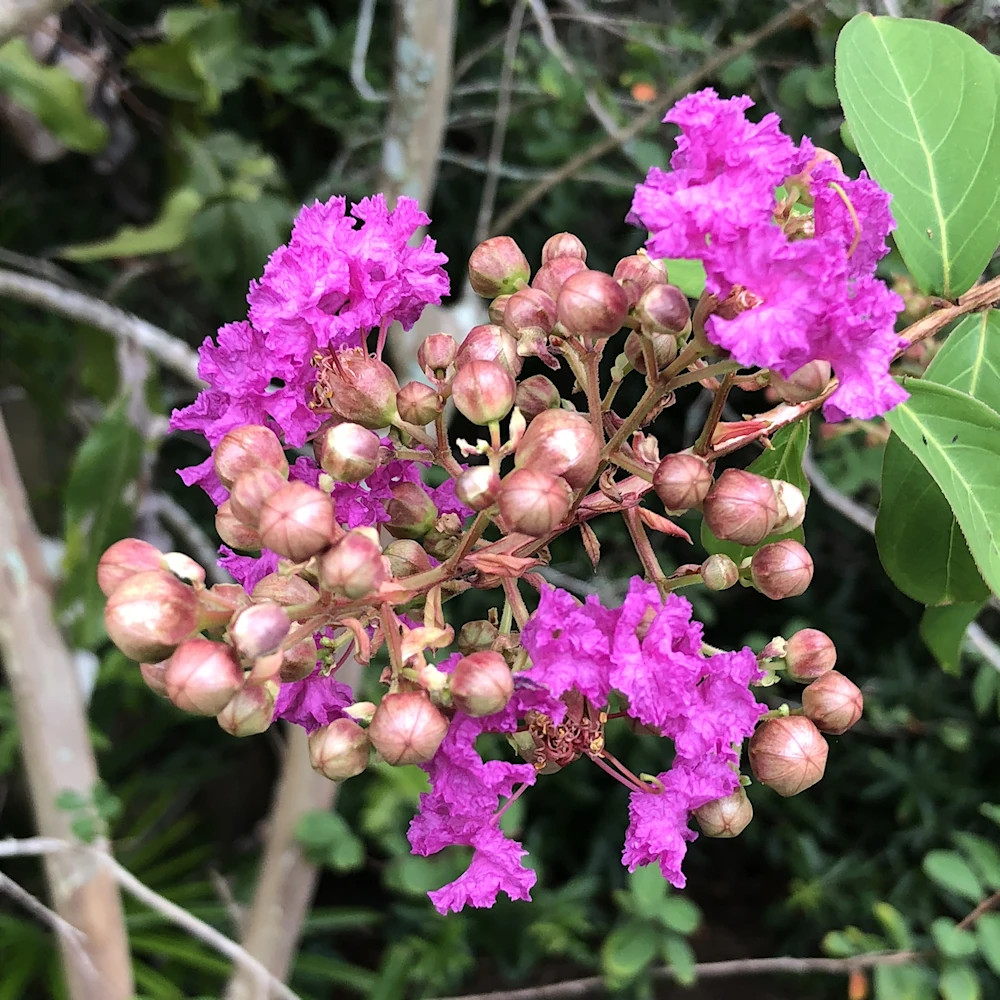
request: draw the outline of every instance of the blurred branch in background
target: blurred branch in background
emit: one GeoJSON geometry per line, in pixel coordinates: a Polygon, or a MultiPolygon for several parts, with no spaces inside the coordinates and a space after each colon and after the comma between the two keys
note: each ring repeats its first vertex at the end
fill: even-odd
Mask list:
{"type": "Polygon", "coordinates": [[[69,5],[70,0],[0,0],[0,44],[27,32],[46,17],[60,11],[69,5]]]}

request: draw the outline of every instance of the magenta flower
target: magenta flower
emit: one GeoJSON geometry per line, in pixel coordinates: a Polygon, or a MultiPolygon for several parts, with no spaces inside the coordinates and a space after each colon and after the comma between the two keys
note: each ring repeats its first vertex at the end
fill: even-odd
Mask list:
{"type": "Polygon", "coordinates": [[[275,707],[275,718],[281,718],[302,727],[309,733],[343,716],[343,710],[356,700],[351,687],[335,679],[334,675],[323,675],[318,665],[313,674],[299,681],[285,683],[281,685],[275,707]]]}

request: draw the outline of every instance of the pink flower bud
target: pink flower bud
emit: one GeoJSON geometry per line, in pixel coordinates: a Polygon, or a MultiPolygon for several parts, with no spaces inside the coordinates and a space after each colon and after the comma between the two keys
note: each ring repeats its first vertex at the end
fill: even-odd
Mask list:
{"type": "Polygon", "coordinates": [[[342,350],[337,353],[336,359],[324,359],[320,365],[313,393],[318,403],[343,421],[357,423],[372,431],[389,426],[397,418],[396,399],[400,387],[395,375],[388,365],[360,350],[342,350]]]}
{"type": "Polygon", "coordinates": [[[594,480],[600,460],[600,443],[589,419],[581,414],[559,409],[551,409],[537,415],[528,426],[518,444],[515,455],[515,468],[542,471],[553,476],[561,476],[572,488],[584,488],[594,480]]]}
{"type": "Polygon", "coordinates": [[[382,550],[371,529],[355,529],[350,531],[321,557],[319,565],[319,579],[324,588],[354,600],[371,594],[389,578],[388,568],[382,557],[382,550]]]}
{"type": "Polygon", "coordinates": [[[201,592],[198,596],[201,616],[211,615],[218,625],[225,625],[235,612],[247,606],[251,603],[250,595],[239,584],[231,583],[223,583],[212,586],[209,590],[201,592]],[[221,616],[215,620],[216,615],[221,616]]]}
{"type": "Polygon", "coordinates": [[[778,520],[772,529],[773,533],[782,534],[789,532],[800,526],[803,522],[806,510],[806,503],[805,498],[801,490],[789,482],[771,479],[771,484],[774,491],[778,509],[778,520]]]}
{"type": "Polygon", "coordinates": [[[527,259],[514,240],[507,236],[498,236],[484,241],[475,248],[470,256],[468,270],[471,285],[476,294],[491,299],[501,294],[511,294],[527,283],[531,272],[527,259]]]}
{"type": "Polygon", "coordinates": [[[147,542],[134,538],[125,538],[111,545],[101,557],[97,567],[97,580],[100,588],[105,597],[109,597],[123,581],[138,573],[164,568],[162,553],[155,547],[147,542]]]}
{"type": "Polygon", "coordinates": [[[643,342],[647,341],[652,343],[658,372],[666,367],[676,358],[678,351],[676,336],[672,335],[645,331],[641,334],[635,331],[630,331],[625,341],[625,353],[635,370],[642,374],[646,374],[646,363],[643,342]]]}
{"type": "Polygon", "coordinates": [[[456,358],[456,365],[458,369],[474,361],[483,360],[499,363],[514,379],[520,372],[523,362],[517,351],[517,343],[513,336],[501,327],[490,324],[475,326],[461,343],[456,358]]]}
{"type": "Polygon", "coordinates": [[[534,375],[525,379],[518,384],[515,396],[515,404],[525,418],[529,422],[544,411],[560,407],[561,398],[558,390],[552,381],[544,375],[534,375]]]}
{"type": "Polygon", "coordinates": [[[216,716],[219,726],[230,735],[237,737],[245,737],[265,732],[272,724],[278,687],[273,681],[257,685],[245,684],[216,716]]]}
{"type": "Polygon", "coordinates": [[[163,555],[163,567],[183,582],[191,584],[196,584],[203,588],[206,580],[206,572],[204,568],[187,554],[179,552],[168,552],[163,555]]]}
{"type": "Polygon", "coordinates": [[[448,721],[423,692],[411,691],[386,694],[375,712],[367,731],[368,736],[380,756],[390,765],[418,764],[429,760],[434,756],[448,729],[448,721]]]}
{"type": "Polygon", "coordinates": [[[543,264],[558,258],[575,258],[585,262],[587,258],[587,250],[581,240],[573,234],[568,232],[562,232],[548,238],[542,248],[541,257],[543,264]]]}
{"type": "Polygon", "coordinates": [[[756,589],[772,600],[779,600],[800,595],[808,588],[813,576],[813,561],[807,550],[796,540],[784,539],[762,547],[753,554],[750,566],[751,578],[756,589]]]}
{"type": "Polygon", "coordinates": [[[391,499],[385,504],[389,520],[384,527],[396,538],[420,538],[430,530],[438,516],[438,511],[432,500],[418,483],[401,482],[391,487],[391,499]]]}
{"type": "Polygon", "coordinates": [[[722,591],[732,587],[739,581],[739,570],[736,564],[729,556],[720,553],[709,556],[702,565],[700,571],[705,587],[711,591],[722,591]]]}
{"type": "Polygon", "coordinates": [[[452,397],[460,413],[476,425],[484,425],[499,420],[508,413],[513,404],[516,386],[514,380],[501,365],[495,362],[479,360],[470,362],[459,368],[452,383],[452,397]]]}
{"type": "Polygon", "coordinates": [[[428,378],[439,377],[444,377],[447,370],[455,361],[458,349],[458,345],[454,338],[444,333],[436,333],[425,338],[418,348],[417,357],[421,369],[428,378]]]}
{"type": "Polygon", "coordinates": [[[434,420],[439,410],[438,394],[435,390],[423,383],[416,381],[412,381],[402,386],[397,396],[397,408],[400,418],[407,423],[422,427],[434,420]]]}
{"type": "Polygon", "coordinates": [[[770,534],[778,518],[777,502],[769,480],[740,469],[726,469],[705,496],[703,503],[703,513],[706,524],[717,538],[736,542],[743,545],[756,545],[770,534]]]}
{"type": "Polygon", "coordinates": [[[679,453],[665,456],[655,470],[653,477],[654,490],[669,514],[679,514],[691,509],[699,507],[706,498],[713,485],[712,470],[705,460],[693,454],[679,453]]]}
{"type": "Polygon", "coordinates": [[[487,509],[495,503],[500,487],[500,480],[498,475],[488,464],[467,469],[455,479],[455,489],[456,495],[461,502],[474,510],[479,511],[487,509]]]}
{"type": "Polygon", "coordinates": [[[310,762],[313,768],[331,780],[342,781],[361,773],[367,768],[370,758],[371,742],[367,733],[357,722],[350,718],[341,718],[309,734],[308,741],[310,762]]]}
{"type": "Polygon", "coordinates": [[[561,289],[566,280],[572,275],[588,270],[584,261],[577,257],[557,257],[542,265],[532,281],[531,287],[548,295],[553,301],[557,301],[561,289]]]}
{"type": "Polygon", "coordinates": [[[740,786],[732,794],[709,803],[695,810],[694,815],[703,833],[712,838],[727,839],[736,837],[748,826],[753,817],[753,808],[744,788],[740,786]]]}
{"type": "Polygon", "coordinates": [[[166,669],[169,659],[154,663],[140,663],[140,673],[144,682],[155,693],[163,697],[167,697],[167,693],[165,677],[166,669]]]}
{"type": "Polygon", "coordinates": [[[267,548],[296,562],[301,562],[325,550],[331,543],[335,527],[333,501],[328,494],[303,482],[295,481],[287,484],[270,496],[261,509],[259,527],[261,540],[267,548]]]}
{"type": "Polygon", "coordinates": [[[626,293],[630,309],[635,307],[643,293],[653,285],[665,285],[668,279],[667,272],[661,261],[652,259],[643,251],[622,259],[616,264],[613,275],[626,293]]]}
{"type": "Polygon", "coordinates": [[[245,683],[251,685],[259,685],[278,679],[284,660],[284,652],[279,649],[274,652],[257,657],[252,662],[251,668],[245,676],[245,683]]]}
{"type": "Polygon", "coordinates": [[[216,474],[225,487],[230,488],[239,476],[250,469],[262,467],[273,468],[283,476],[287,476],[289,466],[280,442],[274,432],[265,426],[252,424],[232,429],[223,437],[213,451],[213,463],[216,474]]]}
{"type": "Polygon", "coordinates": [[[288,615],[281,606],[273,602],[262,602],[248,607],[237,613],[229,627],[229,639],[240,657],[245,660],[253,660],[276,651],[290,631],[290,621],[288,615]]]}
{"type": "Polygon", "coordinates": [[[167,659],[178,645],[196,630],[198,601],[193,589],[165,570],[150,570],[127,577],[108,598],[104,613],[105,626],[110,639],[125,655],[137,661],[153,663],[167,659]]]}
{"type": "Polygon", "coordinates": [[[168,697],[182,711],[208,716],[216,715],[224,709],[230,700],[243,687],[244,675],[234,651],[227,645],[201,638],[194,638],[181,643],[170,658],[165,675],[168,697]]]}
{"type": "Polygon", "coordinates": [[[691,311],[688,299],[680,289],[670,284],[657,284],[645,289],[635,308],[635,315],[646,332],[680,335],[690,329],[691,319],[691,311]]]}
{"type": "Polygon", "coordinates": [[[308,637],[284,652],[282,661],[278,674],[278,679],[282,683],[289,683],[308,678],[314,671],[318,661],[318,653],[313,637],[308,637]]]}
{"type": "Polygon", "coordinates": [[[506,706],[514,691],[514,682],[511,670],[503,656],[496,652],[486,650],[465,655],[454,667],[449,677],[449,689],[455,706],[467,715],[479,717],[495,714],[506,706]]]}
{"type": "Polygon", "coordinates": [[[497,626],[487,620],[476,620],[466,623],[461,627],[456,641],[459,649],[464,655],[483,650],[489,650],[499,633],[497,626]]]}
{"type": "Polygon", "coordinates": [[[238,518],[232,508],[231,500],[225,500],[216,511],[215,522],[216,532],[224,543],[235,549],[254,552],[259,551],[262,545],[261,537],[259,531],[238,518]]]}
{"type": "Polygon", "coordinates": [[[488,315],[490,324],[503,325],[504,318],[507,304],[512,296],[508,294],[504,294],[496,297],[490,303],[488,309],[488,315]]]}
{"type": "Polygon", "coordinates": [[[750,765],[757,780],[770,787],[784,797],[794,796],[815,784],[823,777],[828,753],[828,745],[812,721],[802,715],[768,719],[760,723],[749,741],[748,754],[750,765]]]}
{"type": "Polygon", "coordinates": [[[233,515],[246,526],[255,529],[259,526],[260,513],[265,501],[287,483],[287,478],[271,467],[260,467],[243,472],[233,484],[228,503],[233,515]]]}
{"type": "Polygon", "coordinates": [[[791,404],[798,404],[815,398],[825,389],[832,375],[832,370],[829,361],[817,360],[808,363],[794,372],[786,379],[781,378],[776,372],[771,371],[769,377],[770,385],[781,400],[791,404]]]}
{"type": "Polygon", "coordinates": [[[822,631],[807,627],[795,633],[787,640],[784,655],[787,675],[794,680],[808,684],[832,669],[837,661],[837,651],[832,639],[822,631]]]}
{"type": "Polygon", "coordinates": [[[620,285],[608,274],[598,271],[585,270],[570,276],[563,284],[557,299],[558,320],[569,333],[596,339],[609,337],[620,330],[628,312],[628,297],[620,285]]]}
{"type": "Polygon", "coordinates": [[[251,596],[255,602],[272,601],[284,607],[308,607],[319,600],[319,592],[304,580],[297,576],[290,576],[277,573],[272,573],[262,578],[253,588],[251,596]]]}
{"type": "Polygon", "coordinates": [[[807,686],[802,693],[802,703],[806,716],[813,721],[820,731],[834,735],[842,734],[855,725],[861,717],[863,710],[863,696],[861,690],[846,676],[835,670],[830,670],[807,686]]]}
{"type": "Polygon", "coordinates": [[[565,480],[549,473],[521,467],[509,473],[502,481],[497,500],[501,516],[511,530],[538,537],[554,530],[563,520],[569,512],[571,497],[570,489],[565,480]]]}
{"type": "Polygon", "coordinates": [[[546,293],[536,288],[526,288],[517,292],[508,300],[503,319],[503,327],[516,337],[524,330],[538,331],[534,334],[539,337],[549,334],[555,325],[557,317],[556,301],[546,293]]]}
{"type": "Polygon", "coordinates": [[[419,542],[412,539],[403,538],[392,541],[384,550],[384,556],[388,559],[391,575],[395,578],[402,578],[426,571],[433,568],[427,553],[419,542]]]}
{"type": "Polygon", "coordinates": [[[337,482],[356,483],[366,479],[378,466],[380,439],[374,432],[356,423],[346,422],[327,426],[313,444],[319,466],[337,482]]]}

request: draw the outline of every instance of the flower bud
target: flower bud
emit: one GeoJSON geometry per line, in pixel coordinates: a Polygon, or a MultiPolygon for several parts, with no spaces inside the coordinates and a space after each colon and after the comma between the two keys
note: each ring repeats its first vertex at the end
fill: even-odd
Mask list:
{"type": "Polygon", "coordinates": [[[288,615],[281,606],[273,602],[262,602],[248,607],[237,613],[229,627],[229,638],[240,657],[245,660],[253,660],[276,651],[290,631],[290,621],[288,615]]]}
{"type": "Polygon", "coordinates": [[[499,633],[497,626],[487,620],[475,620],[466,623],[461,627],[456,641],[460,651],[465,655],[482,650],[486,650],[490,648],[499,633]]]}
{"type": "Polygon", "coordinates": [[[711,555],[703,562],[700,571],[704,584],[709,591],[722,591],[732,587],[739,581],[739,570],[736,564],[729,556],[720,553],[711,555]]]}
{"type": "Polygon", "coordinates": [[[628,310],[628,297],[619,284],[608,274],[598,271],[585,270],[570,276],[562,285],[557,300],[558,318],[563,327],[570,333],[589,338],[599,339],[611,336],[623,326],[628,310]]]}
{"type": "Polygon", "coordinates": [[[199,593],[199,608],[202,618],[210,614],[213,618],[226,614],[226,618],[218,617],[218,625],[225,625],[233,613],[251,604],[251,597],[241,585],[234,583],[221,583],[216,584],[206,591],[199,593]]]}
{"type": "Polygon", "coordinates": [[[301,577],[272,573],[264,577],[254,586],[251,596],[255,602],[271,601],[285,607],[307,607],[319,601],[319,592],[301,577]]]}
{"type": "Polygon", "coordinates": [[[265,732],[272,724],[279,686],[271,681],[257,685],[245,684],[216,716],[219,726],[230,735],[237,737],[245,737],[265,732]]]}
{"type": "Polygon", "coordinates": [[[353,600],[363,597],[372,593],[388,579],[388,569],[382,557],[381,547],[369,529],[355,529],[350,531],[321,557],[319,564],[319,578],[323,587],[353,600]]]}
{"type": "Polygon", "coordinates": [[[192,589],[165,570],[149,570],[129,576],[119,585],[108,599],[104,612],[105,629],[113,643],[127,656],[137,661],[153,663],[167,659],[178,645],[197,629],[197,596],[192,589]]]}
{"type": "Polygon", "coordinates": [[[808,588],[813,576],[813,561],[807,550],[798,542],[792,539],[785,539],[761,547],[752,555],[750,567],[753,584],[757,590],[772,600],[779,600],[800,595],[808,588]]]}
{"type": "Polygon", "coordinates": [[[749,825],[753,817],[753,808],[744,788],[740,785],[732,794],[708,803],[693,812],[702,832],[709,837],[723,839],[735,838],[749,825]]]}
{"type": "Polygon", "coordinates": [[[568,232],[562,232],[549,237],[542,247],[541,258],[543,264],[558,258],[576,258],[586,262],[587,250],[581,240],[573,234],[568,232]]]}
{"type": "Polygon", "coordinates": [[[691,319],[690,304],[685,294],[676,286],[669,284],[657,284],[645,289],[635,308],[635,315],[645,332],[680,335],[690,329],[691,319]]]}
{"type": "Polygon", "coordinates": [[[435,390],[423,383],[416,381],[412,381],[402,386],[397,396],[397,408],[400,418],[407,423],[422,427],[434,420],[439,410],[438,394],[435,390]]]}
{"type": "Polygon", "coordinates": [[[441,561],[445,560],[451,557],[459,547],[459,540],[463,532],[462,521],[456,513],[446,513],[437,518],[434,525],[421,539],[421,543],[429,555],[441,561]]]}
{"type": "Polygon", "coordinates": [[[837,661],[837,651],[832,639],[822,631],[810,627],[794,633],[786,642],[784,657],[787,675],[792,679],[807,684],[816,680],[834,667],[837,661]]]}
{"type": "Polygon", "coordinates": [[[488,309],[488,316],[491,324],[499,325],[503,325],[504,318],[507,304],[512,296],[508,294],[504,294],[496,297],[490,303],[488,309]]]}
{"type": "Polygon", "coordinates": [[[316,459],[321,468],[337,482],[352,483],[360,482],[369,476],[378,466],[380,439],[374,432],[356,423],[346,422],[328,425],[313,442],[316,459]]]}
{"type": "Polygon", "coordinates": [[[531,287],[548,295],[553,301],[557,301],[561,289],[566,280],[573,275],[588,270],[584,261],[577,257],[559,257],[544,263],[532,280],[531,287]]]}
{"type": "Polygon", "coordinates": [[[180,710],[201,715],[216,715],[224,709],[230,700],[243,687],[244,675],[234,651],[227,645],[201,638],[194,638],[181,643],[170,658],[164,675],[169,698],[180,710]]]}
{"type": "Polygon", "coordinates": [[[138,573],[164,568],[163,557],[160,551],[150,543],[134,538],[125,538],[111,545],[101,557],[97,567],[97,580],[100,588],[105,597],[109,597],[122,582],[138,573]]]}
{"type": "Polygon", "coordinates": [[[704,497],[703,512],[705,522],[716,538],[733,541],[743,545],[756,545],[770,534],[778,518],[777,502],[769,479],[738,469],[727,469],[720,476],[704,497]]]}
{"type": "Polygon", "coordinates": [[[452,396],[459,412],[476,425],[485,425],[500,419],[508,413],[513,403],[516,386],[514,380],[501,365],[490,361],[473,361],[459,368],[452,383],[452,396]]]}
{"type": "Polygon", "coordinates": [[[455,479],[455,494],[462,503],[476,511],[488,509],[495,503],[500,487],[500,480],[498,475],[488,464],[467,469],[455,479]]]}
{"type": "Polygon", "coordinates": [[[389,426],[397,418],[396,399],[400,387],[395,375],[388,365],[360,350],[342,350],[337,353],[336,360],[326,359],[320,364],[314,395],[323,407],[343,421],[357,423],[372,431],[389,426]]]}
{"type": "Polygon", "coordinates": [[[155,693],[163,697],[167,697],[167,693],[165,677],[166,668],[169,660],[166,660],[154,663],[140,662],[140,673],[144,682],[155,693]]]}
{"type": "Polygon", "coordinates": [[[647,253],[642,252],[623,258],[616,264],[613,275],[626,293],[630,309],[634,308],[645,291],[655,285],[665,285],[668,280],[667,272],[662,263],[649,257],[647,253]]]}
{"type": "Polygon", "coordinates": [[[309,756],[312,767],[331,780],[342,781],[361,773],[367,768],[370,757],[371,744],[367,732],[352,718],[339,718],[326,726],[315,730],[308,737],[309,756]]]}
{"type": "Polygon", "coordinates": [[[476,294],[491,299],[502,294],[511,294],[527,283],[531,273],[527,259],[514,240],[507,236],[499,236],[485,240],[476,247],[470,256],[468,270],[471,285],[476,294]]]}
{"type": "Polygon", "coordinates": [[[420,538],[430,530],[438,516],[438,511],[432,500],[419,484],[403,482],[394,485],[391,489],[391,498],[386,504],[386,510],[390,520],[384,525],[389,533],[397,538],[420,538]]]}
{"type": "Polygon", "coordinates": [[[267,466],[249,470],[241,474],[233,484],[228,503],[233,515],[246,526],[255,529],[259,526],[260,513],[265,501],[287,483],[287,478],[274,469],[267,466]]]}
{"type": "Polygon", "coordinates": [[[830,670],[807,686],[802,693],[802,703],[806,716],[813,721],[820,731],[834,735],[842,734],[855,725],[863,713],[863,696],[861,690],[849,678],[835,670],[830,670]]]}
{"type": "Polygon", "coordinates": [[[484,324],[472,328],[460,346],[456,358],[456,365],[458,369],[476,360],[492,361],[498,363],[515,379],[520,372],[523,362],[517,351],[517,343],[514,337],[501,327],[490,324],[484,324]]]}
{"type": "Polygon", "coordinates": [[[665,456],[655,470],[652,481],[655,491],[669,514],[678,514],[700,506],[707,496],[713,485],[712,470],[705,460],[693,454],[678,453],[665,456]]]}
{"type": "Polygon", "coordinates": [[[215,522],[216,532],[224,543],[235,549],[254,552],[259,550],[262,545],[261,537],[259,531],[238,518],[233,510],[231,500],[225,500],[216,511],[215,522]]]}
{"type": "Polygon", "coordinates": [[[426,551],[418,541],[411,539],[403,538],[392,541],[385,549],[383,554],[388,559],[391,575],[395,578],[403,578],[432,569],[432,565],[426,551]]]}
{"type": "Polygon", "coordinates": [[[557,317],[556,302],[551,296],[537,288],[526,288],[517,292],[508,300],[503,319],[503,327],[516,337],[524,330],[537,331],[536,336],[543,336],[549,334],[555,325],[557,317]]]}
{"type": "Polygon", "coordinates": [[[268,467],[276,470],[283,476],[287,476],[289,467],[279,439],[272,430],[262,425],[249,424],[229,431],[219,442],[213,450],[213,465],[217,476],[225,487],[230,488],[241,474],[253,468],[268,467]]]}
{"type": "Polygon", "coordinates": [[[589,419],[581,414],[559,409],[551,409],[537,415],[528,426],[518,444],[515,455],[516,469],[534,469],[555,476],[561,476],[572,488],[584,488],[592,482],[600,463],[600,443],[589,419]]]}
{"type": "Polygon", "coordinates": [[[534,375],[525,379],[518,384],[515,396],[515,404],[525,418],[529,422],[544,411],[551,409],[560,408],[561,398],[558,390],[552,381],[544,375],[534,375]]]}
{"type": "Polygon", "coordinates": [[[534,469],[519,468],[508,474],[502,481],[497,500],[501,516],[511,531],[515,531],[538,537],[555,529],[568,514],[571,500],[570,488],[564,480],[552,474],[534,469]]]}
{"type": "Polygon", "coordinates": [[[190,584],[196,584],[203,588],[206,580],[206,572],[204,568],[187,554],[179,552],[168,552],[163,555],[163,566],[176,577],[183,582],[190,584]]]}
{"type": "Polygon", "coordinates": [[[646,362],[643,347],[644,340],[652,343],[658,372],[666,367],[676,358],[678,352],[677,341],[675,335],[645,331],[641,334],[635,331],[630,331],[625,341],[625,354],[635,370],[642,374],[646,374],[646,362]]]}
{"type": "Polygon", "coordinates": [[[318,653],[314,639],[310,637],[303,640],[284,652],[277,679],[282,683],[290,683],[308,678],[315,670],[318,660],[318,653]]]}
{"type": "Polygon", "coordinates": [[[828,753],[828,745],[812,721],[802,715],[767,719],[759,724],[749,741],[748,756],[754,776],[763,784],[767,785],[784,797],[794,796],[815,784],[823,777],[828,753]]]}
{"type": "Polygon", "coordinates": [[[514,682],[510,667],[500,653],[485,650],[464,656],[455,666],[449,676],[448,685],[455,707],[467,715],[481,717],[495,714],[506,706],[514,691],[514,682]]]}
{"type": "Polygon", "coordinates": [[[254,686],[261,685],[267,682],[277,682],[284,660],[284,652],[279,649],[273,652],[255,658],[252,662],[250,670],[245,675],[245,683],[254,686]]]}
{"type": "Polygon", "coordinates": [[[292,481],[270,496],[262,507],[259,522],[260,537],[265,547],[296,562],[301,562],[325,550],[331,543],[335,527],[333,501],[327,493],[300,481],[292,481]]]}
{"type": "Polygon", "coordinates": [[[789,532],[800,526],[803,522],[806,510],[806,503],[805,498],[801,490],[789,482],[772,479],[771,484],[774,491],[778,510],[778,519],[772,530],[773,533],[782,534],[789,532]]]}
{"type": "Polygon", "coordinates": [[[428,378],[443,377],[447,370],[455,361],[458,349],[458,345],[454,338],[444,333],[436,333],[425,338],[418,348],[417,355],[418,362],[422,370],[428,378]]]}
{"type": "Polygon", "coordinates": [[[769,377],[770,385],[781,400],[791,404],[798,404],[815,398],[825,389],[832,375],[832,370],[829,362],[822,360],[816,360],[806,364],[794,372],[786,379],[781,378],[776,372],[771,371],[769,377]]]}
{"type": "Polygon", "coordinates": [[[367,731],[368,736],[380,756],[391,765],[415,764],[431,760],[449,728],[445,717],[430,701],[424,692],[410,691],[386,694],[376,710],[367,731]]]}

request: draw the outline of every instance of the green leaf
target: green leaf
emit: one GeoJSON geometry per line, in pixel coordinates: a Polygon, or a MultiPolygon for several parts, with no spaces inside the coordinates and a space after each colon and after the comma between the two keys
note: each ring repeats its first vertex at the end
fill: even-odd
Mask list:
{"type": "Polygon", "coordinates": [[[178,249],[186,241],[193,219],[204,203],[201,195],[191,188],[180,188],[169,195],[156,221],[145,227],[122,226],[114,236],[106,240],[68,246],[58,252],[58,256],[67,259],[85,262],[121,257],[143,256],[168,252],[178,249]]]}
{"type": "Polygon", "coordinates": [[[8,96],[13,103],[29,111],[67,148],[81,153],[96,153],[104,147],[109,135],[107,126],[89,113],[83,86],[62,67],[41,65],[32,55],[23,39],[17,38],[0,47],[0,91],[8,96]]]}
{"type": "Polygon", "coordinates": [[[635,920],[617,927],[605,938],[601,951],[601,963],[604,976],[610,989],[619,989],[635,980],[655,959],[660,941],[660,935],[657,929],[647,921],[635,920]]]}
{"type": "Polygon", "coordinates": [[[938,988],[944,1000],[979,1000],[981,993],[980,985],[975,973],[967,964],[954,964],[947,967],[941,972],[938,982],[938,988]]]}
{"type": "Polygon", "coordinates": [[[1000,848],[990,840],[962,831],[952,832],[952,839],[963,853],[981,879],[991,890],[1000,891],[1000,848]]]}
{"type": "Polygon", "coordinates": [[[675,934],[667,934],[662,942],[661,953],[663,960],[672,973],[677,982],[683,986],[690,986],[695,983],[697,976],[696,970],[697,958],[689,942],[682,936],[675,934]]]}
{"type": "Polygon", "coordinates": [[[666,898],[668,885],[656,866],[645,866],[639,868],[628,877],[629,891],[634,903],[634,911],[645,917],[655,917],[666,898]]]}
{"type": "Polygon", "coordinates": [[[1000,826],[1000,804],[988,803],[982,803],[979,807],[979,811],[983,816],[1000,826]]]}
{"type": "Polygon", "coordinates": [[[666,266],[670,282],[681,289],[687,297],[696,299],[700,297],[704,289],[706,277],[703,264],[700,260],[678,259],[665,259],[661,262],[666,266]]]}
{"type": "Polygon", "coordinates": [[[985,962],[993,972],[1000,976],[1000,913],[990,912],[981,915],[974,926],[979,949],[985,962]]]}
{"type": "Polygon", "coordinates": [[[964,603],[935,607],[927,607],[922,616],[919,628],[921,638],[946,673],[956,675],[960,674],[960,658],[966,630],[968,626],[978,615],[983,605],[979,603],[964,603]]]}
{"type": "Polygon", "coordinates": [[[876,918],[884,928],[895,948],[902,950],[911,950],[914,946],[913,938],[906,920],[898,910],[887,902],[878,902],[873,907],[873,912],[876,918]]]}
{"type": "Polygon", "coordinates": [[[912,396],[887,414],[889,425],[927,469],[949,502],[979,570],[992,591],[1000,593],[1000,414],[965,393],[927,381],[907,380],[906,385],[912,396]]]}
{"type": "Polygon", "coordinates": [[[682,935],[690,935],[696,930],[701,921],[701,912],[695,904],[685,897],[675,895],[667,897],[660,905],[656,914],[657,919],[666,927],[675,932],[682,935]]]}
{"type": "MultiPolygon", "coordinates": [[[[896,586],[909,597],[929,605],[980,602],[990,593],[979,573],[949,504],[929,473],[897,437],[891,437],[885,449],[882,474],[882,495],[875,535],[881,562],[896,586]]],[[[995,409],[1000,408],[1000,313],[990,311],[967,317],[956,326],[926,371],[927,380],[965,392],[995,409]]]]}
{"type": "Polygon", "coordinates": [[[977,950],[977,945],[974,934],[966,929],[959,928],[954,920],[948,917],[943,916],[935,919],[932,923],[930,929],[936,948],[943,956],[956,959],[967,958],[975,954],[977,950]]]}
{"type": "Polygon", "coordinates": [[[309,812],[302,816],[295,830],[296,839],[301,843],[307,856],[316,863],[324,864],[338,871],[352,871],[360,867],[364,859],[364,846],[340,813],[317,811],[309,812]]]}
{"type": "Polygon", "coordinates": [[[941,888],[974,904],[978,904],[983,897],[984,891],[978,878],[963,857],[955,851],[936,850],[928,853],[923,859],[922,868],[925,874],[941,888]]]}
{"type": "Polygon", "coordinates": [[[1000,75],[995,57],[965,33],[939,22],[858,14],[840,32],[836,52],[836,83],[845,114],[861,157],[872,176],[893,195],[892,210],[898,227],[893,236],[914,278],[924,290],[952,298],[968,290],[981,274],[1000,242],[1000,128],[995,127],[1000,111],[1000,75]]]}
{"type": "Polygon", "coordinates": [[[931,971],[924,966],[913,964],[909,965],[891,966],[887,965],[877,966],[873,974],[875,1000],[934,1000],[937,996],[934,977],[931,971]]]}
{"type": "MultiPolygon", "coordinates": [[[[799,488],[807,500],[810,492],[810,484],[801,467],[809,436],[809,421],[798,421],[779,431],[771,441],[772,447],[766,450],[747,467],[749,471],[768,478],[784,480],[799,488]]],[[[759,545],[745,546],[736,543],[717,539],[702,521],[701,541],[704,548],[711,554],[722,553],[730,556],[738,565],[760,547],[782,538],[792,538],[803,542],[804,536],[801,526],[783,535],[775,534],[763,540],[759,545]]]]}

